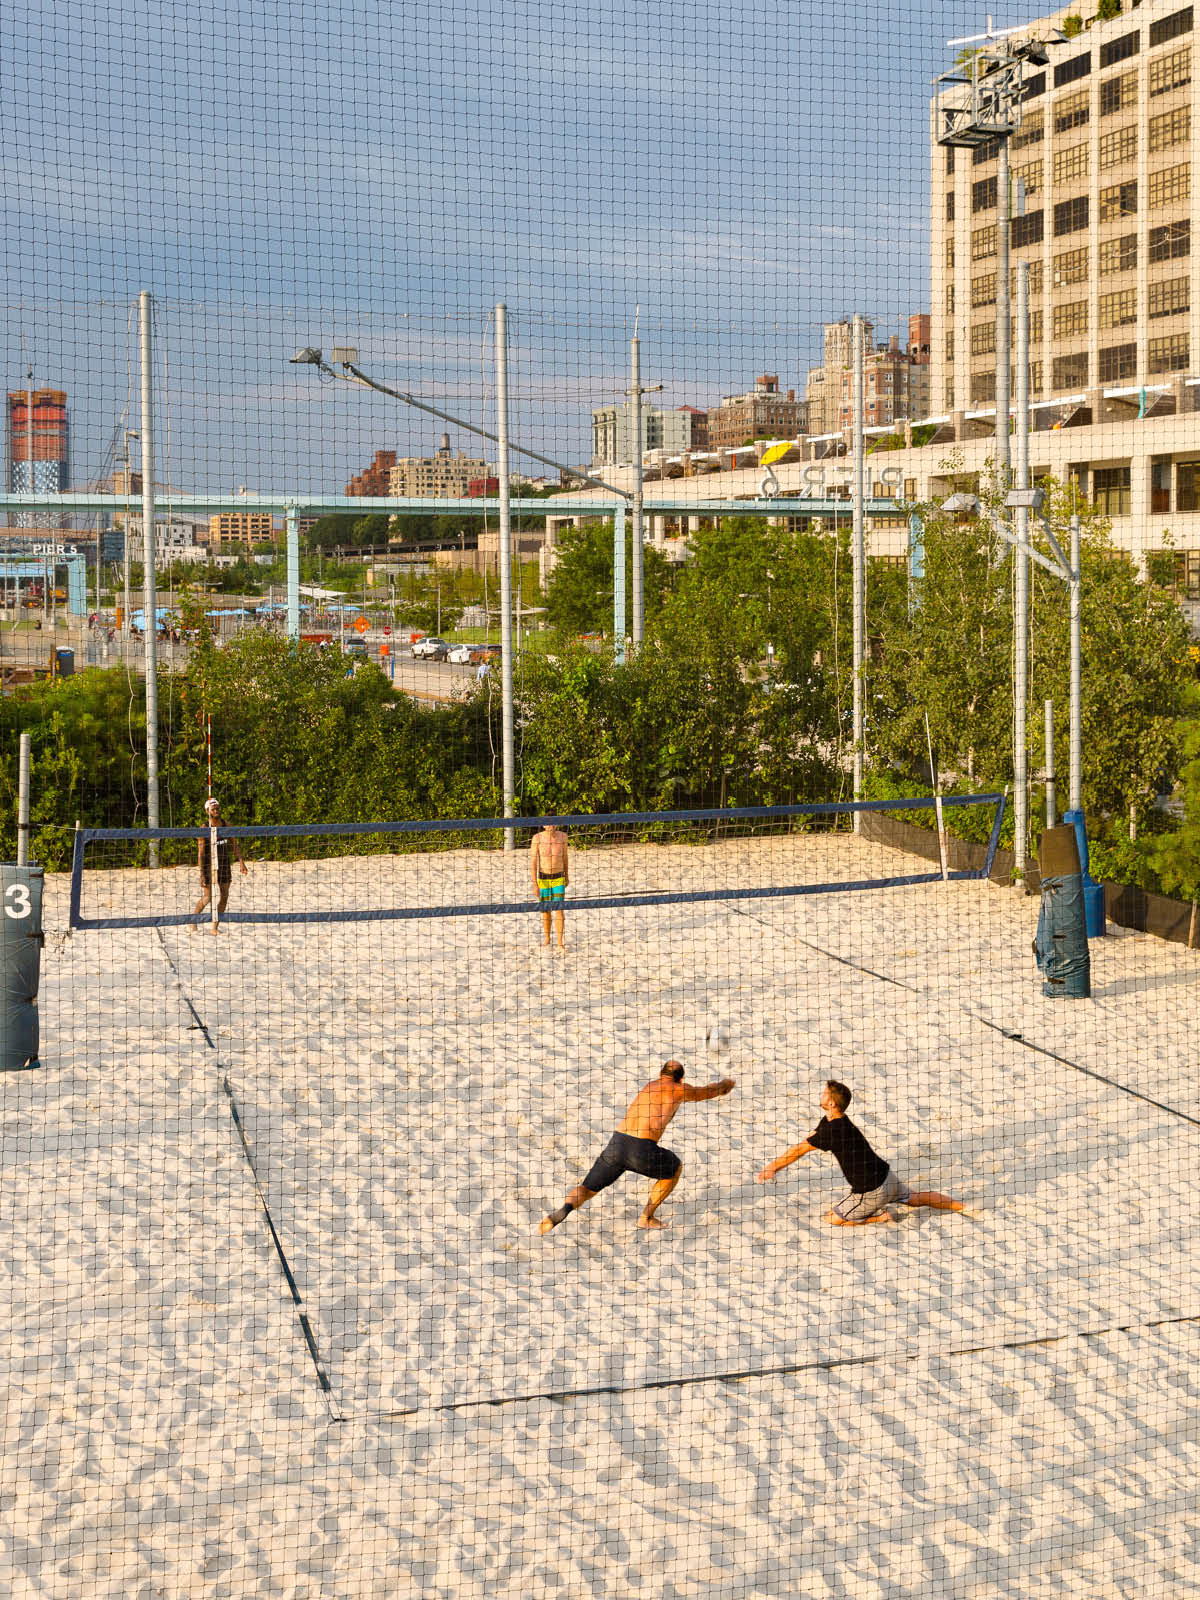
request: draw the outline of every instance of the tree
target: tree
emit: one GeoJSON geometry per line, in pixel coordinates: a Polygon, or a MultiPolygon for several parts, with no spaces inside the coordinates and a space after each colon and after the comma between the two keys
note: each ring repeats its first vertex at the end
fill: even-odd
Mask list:
{"type": "MultiPolygon", "coordinates": [[[[560,539],[558,559],[546,591],[546,605],[551,624],[571,633],[611,632],[613,615],[613,524],[611,519],[604,521],[589,521],[564,532],[560,539]]],[[[645,617],[648,625],[659,612],[670,580],[670,566],[661,552],[651,546],[645,546],[643,568],[645,617]]],[[[625,580],[627,617],[632,617],[632,551],[627,537],[625,580]]]]}

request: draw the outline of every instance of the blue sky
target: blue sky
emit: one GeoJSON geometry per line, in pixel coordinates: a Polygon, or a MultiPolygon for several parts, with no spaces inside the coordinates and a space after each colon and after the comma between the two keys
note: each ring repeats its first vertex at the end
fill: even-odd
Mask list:
{"type": "Polygon", "coordinates": [[[482,16],[467,3],[194,5],[151,3],[131,12],[72,0],[37,8],[0,7],[9,46],[3,116],[5,374],[15,388],[31,355],[38,382],[70,390],[77,481],[94,473],[137,387],[128,308],[141,287],[156,294],[172,481],[216,491],[236,487],[335,491],[378,449],[427,450],[437,426],[389,402],[325,384],[286,363],[297,345],[352,342],[377,374],[481,420],[492,406],[489,315],[498,298],[511,308],[516,424],[533,447],[577,461],[589,453],[589,411],[623,389],[634,303],[642,304],[643,371],[671,403],[710,404],[769,370],[800,391],[825,320],[862,309],[887,333],[926,303],[929,80],[950,62],[944,39],[982,25],[974,10],[856,3],[832,11],[793,3],[770,14],[744,4],[510,3],[482,16]]]}

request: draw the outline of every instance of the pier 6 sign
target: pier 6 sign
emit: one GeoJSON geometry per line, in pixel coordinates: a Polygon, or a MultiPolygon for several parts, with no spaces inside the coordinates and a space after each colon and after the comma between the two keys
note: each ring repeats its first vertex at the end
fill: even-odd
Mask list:
{"type": "MultiPolygon", "coordinates": [[[[801,469],[798,485],[785,490],[780,484],[771,465],[767,462],[759,487],[761,497],[769,500],[781,495],[791,498],[850,498],[853,487],[853,460],[844,457],[834,460],[807,464],[801,469]]],[[[885,497],[900,500],[904,472],[898,467],[868,468],[866,470],[868,496],[881,494],[885,497]]]]}

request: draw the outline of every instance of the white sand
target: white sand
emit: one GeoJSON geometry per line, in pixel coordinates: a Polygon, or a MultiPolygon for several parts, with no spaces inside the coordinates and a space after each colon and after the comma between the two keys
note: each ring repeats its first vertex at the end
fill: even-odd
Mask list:
{"type": "MultiPolygon", "coordinates": [[[[0,1593],[16,1596],[601,1597],[879,1597],[1175,1596],[1199,1592],[1200,1278],[1194,1205],[1200,1126],[1077,1071],[1082,1066],[1200,1120],[1193,1042],[1200,1017],[1197,953],[1121,931],[1093,945],[1093,1002],[1044,1001],[1029,951],[1037,903],[980,883],[568,915],[568,954],[542,951],[537,914],[330,925],[229,924],[223,933],[88,932],[49,942],[43,969],[43,1069],[2,1076],[6,1404],[0,1454],[0,1593]],[[737,1075],[732,1098],[682,1109],[665,1138],[686,1166],[657,1235],[635,1230],[647,1183],[627,1177],[544,1240],[535,1223],[587,1170],[636,1088],[673,1052],[700,1078],[737,1075]],[[814,1125],[819,1087],[830,1072],[856,1089],[852,1114],[907,1181],[960,1195],[979,1219],[905,1210],[895,1227],[834,1231],[819,1218],[843,1187],[830,1159],[814,1155],[763,1187],[756,1169],[814,1125]],[[323,1394],[231,1117],[226,1074],[331,1387],[323,1394]],[[721,1061],[703,1056],[704,1023],[727,1017],[733,1048],[721,1061]]],[[[572,892],[590,894],[854,878],[923,870],[922,862],[852,839],[813,839],[575,853],[572,892]]],[[[253,866],[233,887],[234,907],[393,906],[524,897],[525,856],[458,854],[253,866]]],[[[87,913],[183,910],[196,887],[187,872],[89,874],[87,913]]],[[[47,929],[65,926],[65,883],[48,889],[47,929]]]]}

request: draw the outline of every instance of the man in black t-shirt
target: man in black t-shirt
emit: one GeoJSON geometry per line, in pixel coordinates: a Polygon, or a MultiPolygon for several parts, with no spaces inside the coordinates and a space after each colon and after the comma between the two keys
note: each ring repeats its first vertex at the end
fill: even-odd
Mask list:
{"type": "Polygon", "coordinates": [[[823,1150],[835,1155],[851,1192],[825,1215],[824,1220],[839,1226],[856,1226],[871,1223],[890,1223],[893,1219],[887,1205],[927,1206],[942,1210],[963,1211],[961,1203],[937,1192],[912,1192],[871,1147],[865,1136],[845,1113],[852,1093],[844,1084],[829,1079],[819,1102],[825,1115],[808,1139],[767,1164],[757,1176],[760,1183],[774,1178],[778,1172],[814,1150],[823,1150]]]}

